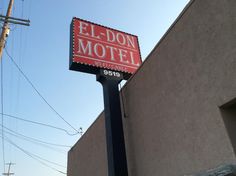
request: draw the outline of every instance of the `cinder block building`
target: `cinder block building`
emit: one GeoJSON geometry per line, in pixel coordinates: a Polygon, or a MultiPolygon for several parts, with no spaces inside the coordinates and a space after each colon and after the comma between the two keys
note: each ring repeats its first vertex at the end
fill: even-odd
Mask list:
{"type": "MultiPolygon", "coordinates": [[[[128,81],[121,91],[125,107],[123,120],[129,176],[173,176],[194,175],[200,173],[229,164],[235,164],[236,160],[235,154],[236,150],[236,0],[191,0],[187,6],[149,55],[138,71],[128,81]]],[[[107,176],[107,164],[104,116],[102,112],[97,119],[82,137],[71,149],[68,154],[68,176],[107,176]]]]}

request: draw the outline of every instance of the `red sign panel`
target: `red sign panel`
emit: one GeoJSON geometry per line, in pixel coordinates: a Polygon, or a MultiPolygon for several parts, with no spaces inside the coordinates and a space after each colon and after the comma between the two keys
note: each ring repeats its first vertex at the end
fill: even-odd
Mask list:
{"type": "Polygon", "coordinates": [[[141,60],[139,48],[138,40],[137,36],[129,34],[116,30],[99,25],[86,21],[77,18],[73,18],[71,31],[72,35],[72,43],[71,60],[71,64],[72,70],[76,70],[87,72],[92,72],[85,70],[86,66],[96,68],[104,68],[119,71],[130,74],[134,73],[141,64],[141,60]],[[76,69],[76,66],[73,67],[73,64],[79,64],[78,68],[82,69],[76,69]]]}

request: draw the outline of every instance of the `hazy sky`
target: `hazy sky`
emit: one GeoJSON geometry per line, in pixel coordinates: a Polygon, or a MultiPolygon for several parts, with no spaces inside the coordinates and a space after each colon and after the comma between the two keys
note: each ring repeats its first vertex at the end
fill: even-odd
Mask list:
{"type": "MultiPolygon", "coordinates": [[[[8,163],[13,161],[12,171],[17,176],[44,176],[48,175],[53,176],[64,175],[54,170],[66,172],[67,158],[67,153],[70,148],[50,145],[40,142],[36,143],[32,138],[50,143],[72,146],[80,138],[79,134],[72,136],[67,134],[64,130],[73,135],[75,131],[60,118],[62,117],[78,130],[81,126],[84,132],[90,126],[103,109],[103,101],[102,86],[97,82],[94,75],[71,71],[68,70],[69,60],[69,29],[72,17],[77,17],[139,36],[142,59],[145,60],[147,56],[156,44],[180,13],[188,2],[188,0],[180,0],[176,1],[170,0],[121,0],[117,1],[111,0],[87,0],[83,1],[79,0],[15,0],[15,4],[13,10],[13,16],[19,18],[30,19],[31,23],[30,27],[15,25],[11,25],[11,31],[6,45],[6,49],[9,54],[15,61],[37,90],[46,100],[61,116],[61,117],[52,110],[25,79],[15,66],[7,55],[5,50],[3,57],[3,78],[2,82],[3,92],[1,95],[3,102],[3,109],[1,109],[1,113],[15,116],[27,120],[39,122],[60,128],[58,129],[38,125],[7,116],[1,117],[0,126],[0,173],[4,173],[4,167],[3,160],[8,163]],[[2,138],[2,121],[4,126],[4,133],[2,138]],[[31,138],[23,137],[27,136],[31,138]]],[[[5,14],[9,0],[0,0],[0,13],[5,14]]]]}

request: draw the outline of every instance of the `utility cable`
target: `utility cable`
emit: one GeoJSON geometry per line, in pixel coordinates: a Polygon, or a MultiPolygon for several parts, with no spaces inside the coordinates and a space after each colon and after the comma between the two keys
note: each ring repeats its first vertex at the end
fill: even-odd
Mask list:
{"type": "Polygon", "coordinates": [[[14,118],[14,119],[30,123],[38,125],[47,127],[62,131],[63,131],[68,135],[73,136],[78,134],[79,133],[72,134],[70,133],[66,130],[62,128],[47,124],[43,123],[30,120],[21,118],[16,116],[11,115],[3,113],[0,113],[2,115],[7,117],[14,118]]]}
{"type": "MultiPolygon", "coordinates": [[[[18,63],[19,67],[21,67],[21,63],[23,62],[23,46],[22,48],[23,44],[23,28],[20,28],[19,31],[19,42],[18,63]]],[[[18,107],[19,103],[19,98],[20,92],[21,80],[20,73],[18,73],[17,78],[17,82],[16,86],[17,84],[16,90],[17,94],[16,95],[16,104],[18,107]]],[[[24,1],[19,2],[21,3],[21,17],[23,20],[24,12],[24,1]]],[[[25,39],[24,41],[26,41],[25,39]]]]}
{"type": "Polygon", "coordinates": [[[50,161],[39,156],[29,152],[20,147],[13,142],[7,138],[4,139],[11,144],[19,149],[20,149],[26,153],[36,158],[38,158],[38,159],[49,163],[60,167],[66,168],[66,167],[60,164],[50,161]]]}
{"type": "Polygon", "coordinates": [[[7,136],[7,134],[14,137],[19,139],[22,140],[27,141],[25,142],[30,142],[36,145],[50,149],[54,151],[54,152],[63,153],[61,154],[66,154],[66,151],[53,147],[49,146],[48,144],[44,144],[40,142],[35,141],[31,139],[29,139],[25,137],[20,136],[11,132],[4,130],[4,135],[7,136]]]}
{"type": "Polygon", "coordinates": [[[4,172],[5,174],[5,145],[4,140],[5,142],[4,137],[4,132],[3,128],[4,122],[4,118],[3,114],[4,110],[3,111],[4,106],[3,97],[3,61],[1,56],[1,108],[2,116],[1,114],[2,124],[2,155],[4,172]]]}
{"type": "Polygon", "coordinates": [[[55,152],[61,153],[62,154],[66,154],[66,151],[64,150],[58,149],[54,147],[52,147],[46,144],[43,144],[39,142],[25,138],[12,133],[7,131],[4,131],[5,135],[6,136],[7,136],[6,133],[7,134],[16,138],[20,139],[21,140],[25,140],[23,141],[29,142],[42,147],[49,149],[55,152]]]}
{"type": "Polygon", "coordinates": [[[2,10],[1,12],[3,15],[4,11],[4,5],[5,7],[4,1],[6,0],[2,0],[2,4],[1,2],[2,6],[2,10]]]}
{"type": "Polygon", "coordinates": [[[4,131],[10,134],[23,138],[31,140],[36,142],[41,143],[48,145],[50,145],[58,147],[62,147],[71,148],[71,146],[66,145],[58,144],[47,142],[34,138],[21,134],[10,129],[4,126],[3,127],[5,130],[4,131]],[[6,130],[8,131],[5,131],[6,130]]]}
{"type": "Polygon", "coordinates": [[[21,5],[22,5],[21,8],[21,18],[23,18],[24,14],[24,0],[22,0],[21,5]]]}
{"type": "MultiPolygon", "coordinates": [[[[49,161],[37,156],[37,155],[31,153],[27,151],[20,147],[10,140],[6,138],[4,139],[13,146],[15,147],[25,154],[29,157],[37,161],[43,165],[49,168],[62,174],[65,174],[66,176],[66,173],[55,168],[49,165],[42,161],[46,161],[50,163],[56,165],[60,165],[53,162],[49,161]]],[[[64,165],[63,167],[65,168],[64,165]]]]}
{"type": "Polygon", "coordinates": [[[34,85],[26,75],[17,64],[8,52],[6,46],[5,49],[6,53],[12,62],[22,75],[31,86],[42,100],[46,103],[55,114],[60,118],[69,126],[78,134],[79,134],[79,131],[75,128],[68,122],[64,119],[66,118],[61,117],[63,116],[59,114],[55,109],[56,108],[51,107],[53,106],[49,104],[49,103],[42,95],[37,89],[34,85]]]}
{"type": "Polygon", "coordinates": [[[29,6],[28,10],[29,8],[28,13],[28,20],[30,18],[31,14],[32,5],[32,1],[30,0],[29,0],[29,4],[28,8],[29,6]]]}

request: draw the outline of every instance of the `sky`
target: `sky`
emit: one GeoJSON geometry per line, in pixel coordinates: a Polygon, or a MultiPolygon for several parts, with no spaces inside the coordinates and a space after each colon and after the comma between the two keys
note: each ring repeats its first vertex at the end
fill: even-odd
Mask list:
{"type": "MultiPolygon", "coordinates": [[[[15,0],[12,16],[30,20],[30,26],[10,25],[11,30],[7,41],[2,60],[1,75],[1,82],[0,147],[0,173],[7,172],[7,167],[4,163],[12,162],[11,172],[15,173],[16,176],[40,176],[45,175],[56,176],[65,175],[67,164],[67,153],[71,147],[78,141],[81,136],[74,129],[85,132],[103,110],[103,99],[102,86],[97,82],[95,75],[72,71],[69,70],[69,48],[70,24],[73,17],[76,17],[136,35],[138,36],[142,59],[144,61],[153,48],[178,16],[189,1],[190,0],[180,0],[176,1],[170,0],[121,0],[117,1],[111,0],[63,0],[15,0]],[[31,122],[36,122],[45,124],[50,126],[36,124],[31,122]],[[17,64],[18,68],[12,61],[13,60],[17,64]]],[[[5,14],[9,0],[0,0],[0,14],[5,14]]]]}

